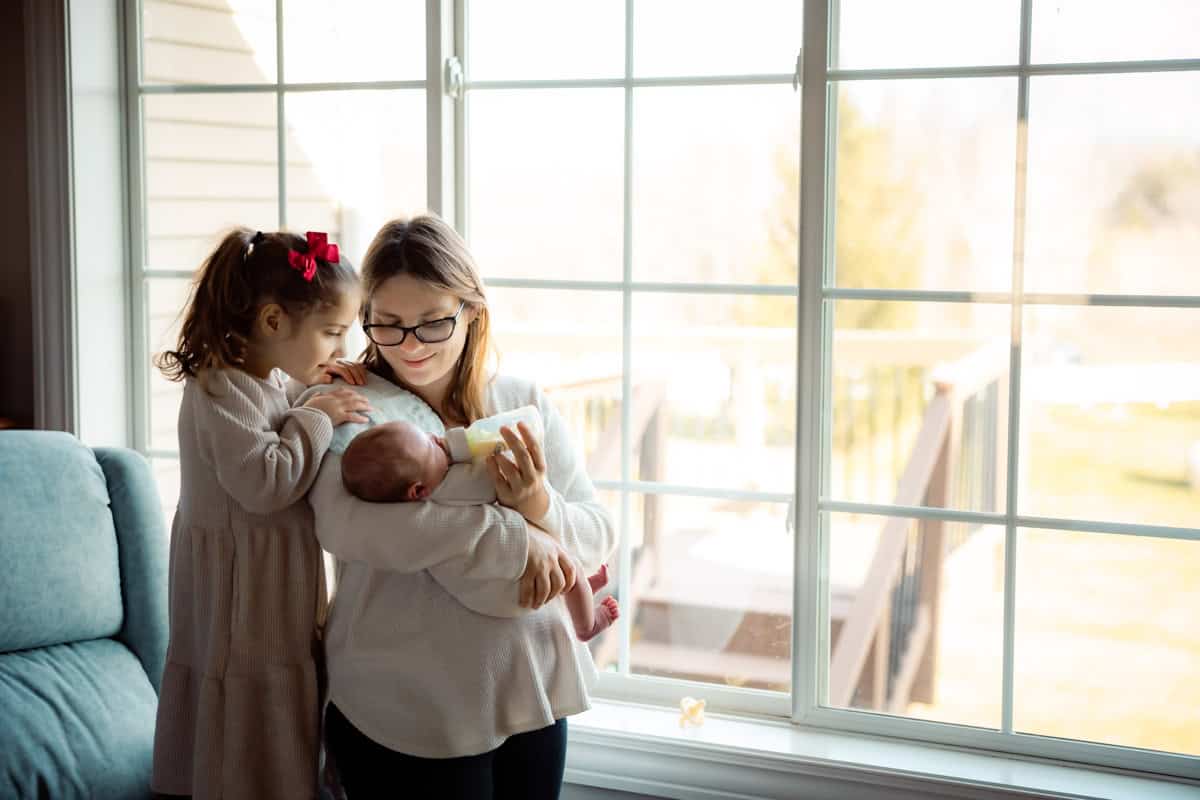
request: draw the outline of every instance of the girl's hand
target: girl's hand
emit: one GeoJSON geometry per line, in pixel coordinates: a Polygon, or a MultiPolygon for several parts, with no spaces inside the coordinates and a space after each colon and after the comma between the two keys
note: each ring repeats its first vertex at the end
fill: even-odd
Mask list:
{"type": "Polygon", "coordinates": [[[541,446],[530,429],[523,421],[517,424],[520,436],[507,426],[501,428],[500,432],[512,455],[511,459],[501,452],[487,457],[487,467],[495,485],[498,500],[502,505],[515,509],[530,522],[536,523],[544,518],[549,509],[550,501],[545,488],[546,466],[541,446]]]}
{"type": "Polygon", "coordinates": [[[320,383],[325,384],[332,383],[333,377],[338,377],[352,385],[358,386],[365,385],[367,378],[367,370],[363,364],[342,359],[337,360],[339,361],[325,365],[325,373],[320,383]]]}
{"type": "Polygon", "coordinates": [[[529,527],[528,532],[528,546],[526,567],[519,584],[519,603],[521,607],[537,609],[560,594],[573,589],[576,579],[574,562],[564,548],[549,534],[535,527],[529,527]]]}
{"type": "Polygon", "coordinates": [[[357,412],[368,412],[373,410],[368,400],[360,394],[352,390],[343,388],[316,395],[304,403],[304,407],[316,409],[328,415],[335,427],[346,422],[357,422],[364,423],[369,422],[368,418],[357,412]]]}

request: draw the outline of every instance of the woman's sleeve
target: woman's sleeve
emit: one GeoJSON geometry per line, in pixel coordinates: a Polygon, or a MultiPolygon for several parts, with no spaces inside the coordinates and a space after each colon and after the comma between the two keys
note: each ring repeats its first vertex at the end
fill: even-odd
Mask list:
{"type": "Polygon", "coordinates": [[[550,401],[538,389],[536,401],[544,421],[545,433],[543,446],[547,467],[549,510],[544,518],[535,524],[560,540],[569,553],[579,559],[586,574],[593,574],[608,558],[616,547],[616,534],[610,514],[595,498],[595,490],[577,453],[564,420],[550,401]]]}
{"type": "Polygon", "coordinates": [[[295,406],[300,397],[309,387],[303,383],[289,376],[284,376],[284,389],[288,402],[289,406],[295,406]]]}
{"type": "Polygon", "coordinates": [[[368,503],[347,492],[341,479],[341,455],[330,451],[326,457],[308,499],[315,515],[316,533],[322,547],[342,561],[363,563],[375,569],[412,573],[451,561],[454,573],[468,579],[516,581],[525,572],[528,544],[526,522],[517,512],[493,504],[453,507],[431,502],[368,503]]]}
{"type": "Polygon", "coordinates": [[[209,395],[195,404],[199,435],[203,440],[202,449],[223,489],[249,512],[265,514],[281,510],[302,499],[312,485],[332,437],[332,422],[325,413],[303,408],[288,410],[278,430],[272,429],[266,416],[250,397],[232,383],[225,382],[219,395],[209,395]]]}

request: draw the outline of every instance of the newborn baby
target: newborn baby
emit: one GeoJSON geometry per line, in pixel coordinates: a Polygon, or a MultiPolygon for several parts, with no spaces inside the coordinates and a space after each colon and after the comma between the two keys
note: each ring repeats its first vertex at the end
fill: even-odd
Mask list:
{"type": "MultiPolygon", "coordinates": [[[[454,462],[443,438],[423,431],[407,421],[393,421],[373,426],[354,437],[342,456],[342,479],[347,490],[360,499],[371,502],[403,502],[427,499],[455,504],[496,502],[496,494],[492,479],[485,469],[470,462],[454,462]]],[[[610,626],[620,616],[616,600],[610,596],[595,604],[593,593],[607,584],[607,568],[603,565],[598,572],[584,580],[577,580],[573,589],[563,595],[578,638],[585,643],[610,626]]]]}

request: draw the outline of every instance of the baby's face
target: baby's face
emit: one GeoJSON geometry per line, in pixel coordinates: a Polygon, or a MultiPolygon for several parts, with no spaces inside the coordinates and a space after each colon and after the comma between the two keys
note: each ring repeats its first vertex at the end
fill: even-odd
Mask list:
{"type": "Polygon", "coordinates": [[[425,432],[406,422],[391,422],[384,425],[395,429],[389,430],[384,441],[390,449],[388,455],[406,463],[405,473],[415,476],[412,481],[422,483],[430,493],[443,481],[450,464],[449,456],[443,440],[439,437],[425,432]]]}

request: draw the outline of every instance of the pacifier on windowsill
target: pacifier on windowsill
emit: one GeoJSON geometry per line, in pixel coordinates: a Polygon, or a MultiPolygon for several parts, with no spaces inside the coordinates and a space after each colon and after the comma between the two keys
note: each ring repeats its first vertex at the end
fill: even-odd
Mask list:
{"type": "Polygon", "coordinates": [[[689,697],[683,697],[680,703],[681,714],[680,721],[680,727],[693,726],[697,727],[703,724],[704,720],[704,711],[706,704],[706,700],[689,697]]]}

